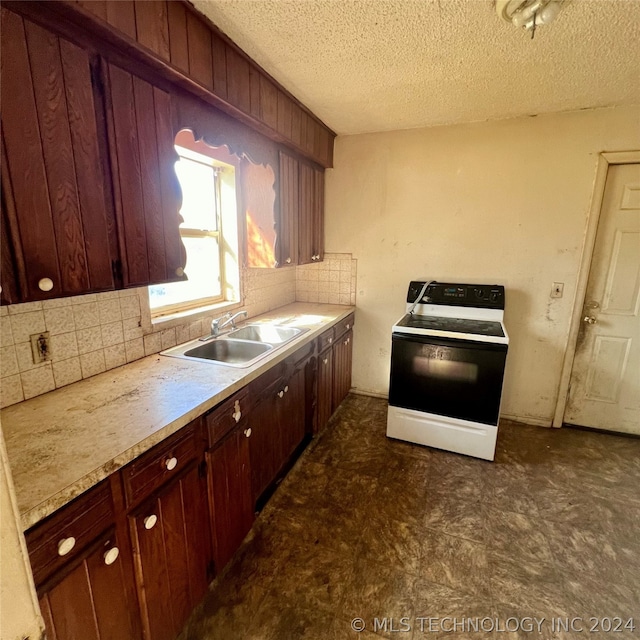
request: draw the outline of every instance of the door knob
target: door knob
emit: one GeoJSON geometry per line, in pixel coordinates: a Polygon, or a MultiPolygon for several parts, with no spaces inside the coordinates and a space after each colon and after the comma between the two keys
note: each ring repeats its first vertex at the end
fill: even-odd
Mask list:
{"type": "Polygon", "coordinates": [[[587,323],[588,324],[593,325],[597,323],[597,319],[595,317],[591,316],[585,316],[583,320],[583,322],[587,323]]]}

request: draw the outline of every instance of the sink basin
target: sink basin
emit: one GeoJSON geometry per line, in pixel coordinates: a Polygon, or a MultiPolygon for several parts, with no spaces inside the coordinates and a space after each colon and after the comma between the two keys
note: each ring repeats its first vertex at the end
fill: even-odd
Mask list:
{"type": "Polygon", "coordinates": [[[233,331],[228,334],[228,338],[238,339],[261,343],[277,345],[288,341],[301,334],[304,330],[299,328],[265,324],[247,325],[233,331]]]}
{"type": "Polygon", "coordinates": [[[308,330],[307,328],[290,327],[265,323],[243,326],[230,332],[215,338],[208,336],[162,351],[160,355],[189,359],[196,359],[230,367],[249,367],[272,351],[276,350],[308,330]]]}
{"type": "Polygon", "coordinates": [[[232,365],[246,365],[274,347],[270,344],[225,338],[208,342],[184,352],[184,356],[209,360],[232,365]]]}

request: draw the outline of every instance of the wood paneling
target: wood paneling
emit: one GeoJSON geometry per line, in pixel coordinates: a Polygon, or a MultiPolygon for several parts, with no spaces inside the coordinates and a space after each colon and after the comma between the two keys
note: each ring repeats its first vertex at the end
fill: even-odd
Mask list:
{"type": "Polygon", "coordinates": [[[251,112],[251,103],[250,70],[248,61],[238,53],[232,47],[226,47],[226,54],[227,76],[227,97],[232,104],[247,113],[251,112]]]}
{"type": "Polygon", "coordinates": [[[214,81],[214,93],[222,99],[226,99],[228,94],[227,62],[226,57],[227,47],[220,34],[212,33],[212,52],[214,81]]]}
{"type": "Polygon", "coordinates": [[[322,431],[327,425],[333,410],[332,400],[333,384],[333,351],[331,347],[320,353],[318,358],[317,383],[317,400],[316,423],[315,428],[317,432],[322,431]]]}
{"type": "Polygon", "coordinates": [[[312,249],[317,261],[322,261],[324,256],[324,191],[325,187],[324,180],[325,176],[324,171],[314,168],[314,178],[313,213],[312,217],[313,221],[311,233],[312,233],[312,249]]]}
{"type": "MultiPolygon", "coordinates": [[[[107,22],[112,26],[133,40],[137,39],[136,17],[136,13],[133,0],[120,0],[116,2],[110,2],[106,3],[107,22]]],[[[169,3],[170,6],[175,3],[169,3]]]]}
{"type": "Polygon", "coordinates": [[[171,63],[177,68],[189,75],[189,52],[187,30],[187,17],[186,10],[183,4],[173,1],[167,2],[168,12],[170,51],[171,63]]]}
{"type": "Polygon", "coordinates": [[[260,82],[261,106],[261,118],[264,123],[275,130],[277,129],[278,113],[278,91],[276,87],[267,77],[261,75],[260,82]]]}
{"type": "Polygon", "coordinates": [[[352,352],[353,344],[352,346],[353,331],[350,330],[336,341],[333,350],[333,379],[332,408],[334,412],[347,395],[351,387],[352,352]]]}
{"type": "Polygon", "coordinates": [[[187,12],[188,53],[190,76],[195,80],[210,90],[214,89],[211,47],[211,33],[204,23],[198,19],[193,13],[187,12]]]}
{"type": "Polygon", "coordinates": [[[136,26],[138,42],[149,49],[159,57],[167,61],[171,60],[169,38],[169,28],[167,6],[166,0],[145,0],[142,2],[135,2],[136,26]]]}

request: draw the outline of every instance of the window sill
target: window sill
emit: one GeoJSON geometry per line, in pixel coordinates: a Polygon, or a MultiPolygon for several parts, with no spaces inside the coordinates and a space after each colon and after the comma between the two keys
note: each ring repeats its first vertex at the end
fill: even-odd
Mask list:
{"type": "Polygon", "coordinates": [[[219,314],[223,314],[227,312],[242,307],[241,301],[225,301],[219,303],[164,315],[150,318],[153,331],[159,331],[195,321],[206,317],[210,317],[219,314]]]}

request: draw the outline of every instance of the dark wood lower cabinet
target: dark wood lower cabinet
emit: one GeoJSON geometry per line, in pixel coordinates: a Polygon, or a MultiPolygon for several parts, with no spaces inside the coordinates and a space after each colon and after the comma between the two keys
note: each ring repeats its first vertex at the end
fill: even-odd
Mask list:
{"type": "Polygon", "coordinates": [[[57,575],[65,575],[60,581],[54,581],[51,586],[44,585],[39,591],[40,605],[45,623],[47,638],[51,640],[79,639],[86,640],[133,640],[141,637],[136,610],[136,603],[128,601],[126,585],[129,578],[123,564],[122,545],[112,529],[104,534],[70,565],[57,575]]]}
{"type": "Polygon", "coordinates": [[[207,498],[206,476],[203,472],[204,466],[194,464],[183,475],[172,481],[154,497],[137,509],[130,517],[130,525],[145,637],[151,640],[173,640],[178,634],[192,610],[204,594],[211,577],[211,553],[207,498]]]}
{"type": "Polygon", "coordinates": [[[322,427],[350,389],[351,359],[352,319],[346,319],[339,337],[321,343],[326,345],[318,358],[315,343],[309,343],[245,388],[159,444],[28,531],[26,537],[48,640],[174,640],[205,592],[216,571],[221,571],[234,555],[253,524],[255,509],[261,507],[288,469],[314,425],[322,427]]]}
{"type": "Polygon", "coordinates": [[[249,456],[249,442],[253,434],[252,419],[245,420],[221,442],[207,454],[207,459],[214,553],[216,572],[220,572],[232,557],[253,524],[254,514],[251,487],[251,474],[249,456]]]}

